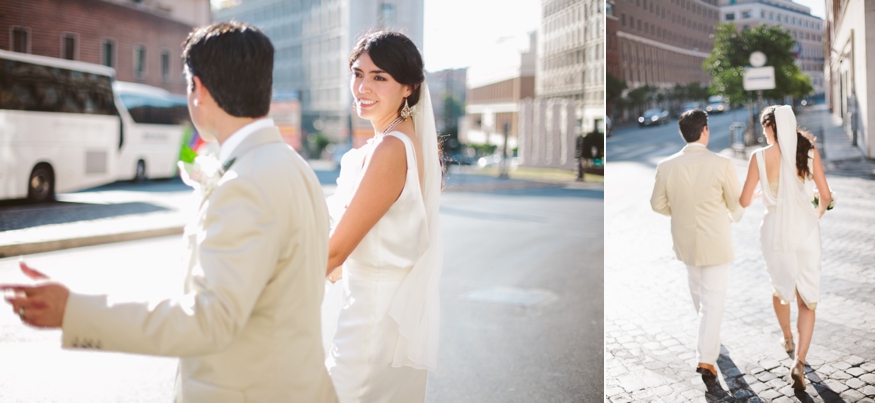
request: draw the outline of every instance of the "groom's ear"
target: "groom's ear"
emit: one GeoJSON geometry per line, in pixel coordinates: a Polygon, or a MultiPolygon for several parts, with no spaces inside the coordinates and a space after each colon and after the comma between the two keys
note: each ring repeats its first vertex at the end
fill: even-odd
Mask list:
{"type": "Polygon", "coordinates": [[[199,77],[193,75],[192,80],[194,101],[195,105],[200,106],[208,99],[211,99],[211,95],[208,90],[203,84],[199,77]]]}

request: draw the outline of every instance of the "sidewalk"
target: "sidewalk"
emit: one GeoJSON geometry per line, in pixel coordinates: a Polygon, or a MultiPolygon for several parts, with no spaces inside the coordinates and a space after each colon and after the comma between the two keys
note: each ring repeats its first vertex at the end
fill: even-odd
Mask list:
{"type": "MultiPolygon", "coordinates": [[[[194,214],[191,190],[176,180],[166,181],[152,181],[144,185],[130,185],[119,183],[85,191],[58,195],[58,203],[43,205],[19,205],[0,208],[0,257],[38,253],[70,248],[180,234],[188,219],[194,214]]],[[[449,174],[444,185],[444,192],[473,192],[560,187],[601,191],[604,183],[575,182],[573,178],[519,179],[511,172],[511,178],[501,180],[495,175],[484,175],[472,170],[453,169],[449,174]]],[[[326,196],[333,194],[337,172],[332,162],[314,161],[310,163],[316,172],[326,196]]]]}

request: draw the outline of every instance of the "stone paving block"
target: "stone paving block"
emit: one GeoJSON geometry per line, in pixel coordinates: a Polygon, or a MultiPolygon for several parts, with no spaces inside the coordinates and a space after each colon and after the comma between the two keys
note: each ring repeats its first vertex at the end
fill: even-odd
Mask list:
{"type": "Polygon", "coordinates": [[[858,377],[862,375],[867,373],[867,371],[859,367],[854,367],[844,371],[851,375],[855,377],[858,377]]]}
{"type": "Polygon", "coordinates": [[[875,397],[875,386],[869,385],[867,385],[860,389],[860,393],[861,392],[867,396],[875,397]]]}
{"type": "Polygon", "coordinates": [[[866,373],[858,378],[869,385],[875,385],[875,374],[870,373],[866,373]]]}
{"type": "Polygon", "coordinates": [[[851,389],[843,392],[840,395],[841,398],[848,402],[856,402],[866,397],[865,395],[855,390],[851,389]]]}
{"type": "Polygon", "coordinates": [[[767,382],[777,378],[778,377],[774,374],[766,371],[762,371],[762,372],[755,374],[756,378],[762,382],[767,382]]]}
{"type": "Polygon", "coordinates": [[[759,394],[759,398],[760,397],[764,399],[769,400],[775,399],[783,395],[777,391],[773,389],[769,389],[759,394]]]}
{"type": "Polygon", "coordinates": [[[853,378],[846,381],[845,383],[849,388],[856,389],[860,389],[867,385],[866,384],[866,383],[857,378],[853,378]]]}
{"type": "Polygon", "coordinates": [[[629,403],[634,401],[631,395],[627,393],[626,393],[621,394],[616,396],[612,396],[610,399],[611,402],[620,403],[629,403]]]}
{"type": "MultiPolygon", "coordinates": [[[[852,355],[853,356],[846,357],[844,361],[852,366],[858,366],[865,362],[865,359],[861,357],[852,355]]],[[[872,335],[867,335],[864,337],[869,337],[872,335]]]]}
{"type": "Polygon", "coordinates": [[[831,390],[837,393],[840,393],[848,389],[848,386],[847,386],[843,383],[839,381],[831,379],[828,379],[823,382],[824,386],[825,385],[831,390]]]}
{"type": "Polygon", "coordinates": [[[851,376],[851,375],[843,371],[837,371],[830,375],[830,379],[844,380],[848,380],[854,377],[851,376]]]}
{"type": "Polygon", "coordinates": [[[605,390],[605,395],[609,397],[617,396],[626,392],[625,391],[622,387],[610,387],[605,390]]]}
{"type": "Polygon", "coordinates": [[[832,363],[832,366],[836,368],[841,370],[845,370],[852,367],[854,365],[844,361],[840,361],[832,363]]]}

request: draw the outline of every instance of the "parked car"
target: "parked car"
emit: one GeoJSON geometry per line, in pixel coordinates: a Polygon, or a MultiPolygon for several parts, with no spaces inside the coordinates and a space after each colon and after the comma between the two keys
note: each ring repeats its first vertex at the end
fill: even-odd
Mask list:
{"type": "Polygon", "coordinates": [[[705,110],[710,114],[722,113],[728,110],[728,106],[724,103],[721,101],[719,102],[713,102],[708,105],[705,110]]]}
{"type": "Polygon", "coordinates": [[[678,115],[679,116],[688,111],[696,109],[698,109],[702,106],[697,102],[690,102],[686,103],[682,106],[678,115]]]}
{"type": "Polygon", "coordinates": [[[642,116],[638,118],[639,126],[642,127],[653,125],[668,124],[669,122],[669,115],[667,111],[660,109],[651,109],[645,111],[642,116]]]}

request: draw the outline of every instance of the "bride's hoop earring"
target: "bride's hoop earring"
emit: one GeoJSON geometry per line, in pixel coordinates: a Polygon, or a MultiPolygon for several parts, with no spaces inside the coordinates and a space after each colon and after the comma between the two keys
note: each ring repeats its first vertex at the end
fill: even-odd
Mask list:
{"type": "Polygon", "coordinates": [[[401,118],[405,120],[409,118],[412,115],[412,111],[408,104],[407,99],[405,96],[404,102],[404,106],[401,111],[400,114],[401,118]]]}

